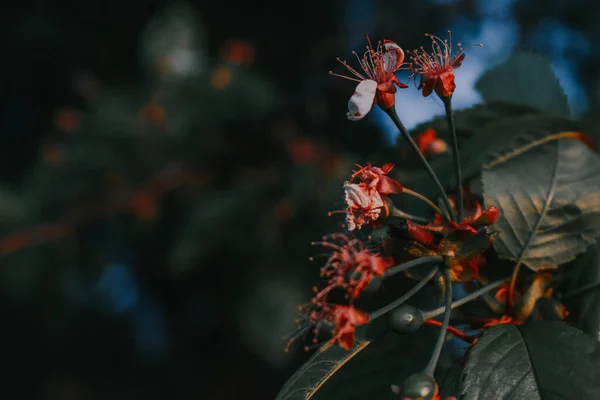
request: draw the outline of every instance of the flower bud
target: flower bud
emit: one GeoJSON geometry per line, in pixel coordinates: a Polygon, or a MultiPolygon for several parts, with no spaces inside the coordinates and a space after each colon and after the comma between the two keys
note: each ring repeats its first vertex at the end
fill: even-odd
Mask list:
{"type": "Polygon", "coordinates": [[[424,317],[422,311],[413,306],[404,304],[391,311],[389,314],[389,322],[391,327],[394,332],[402,334],[413,332],[418,330],[424,324],[424,317]]]}

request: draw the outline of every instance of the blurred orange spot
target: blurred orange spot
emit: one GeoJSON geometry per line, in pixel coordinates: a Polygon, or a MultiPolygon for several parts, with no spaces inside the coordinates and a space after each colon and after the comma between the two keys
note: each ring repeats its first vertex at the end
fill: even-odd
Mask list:
{"type": "Polygon", "coordinates": [[[165,122],[166,118],[166,110],[159,104],[153,101],[149,101],[143,106],[139,112],[139,116],[143,119],[149,122],[158,127],[164,127],[165,122]]]}
{"type": "Polygon", "coordinates": [[[133,211],[141,220],[150,221],[155,219],[157,212],[157,207],[156,200],[155,196],[149,193],[143,193],[136,196],[132,199],[132,203],[133,211]]]}
{"type": "Polygon", "coordinates": [[[290,141],[289,149],[291,158],[297,163],[307,164],[312,163],[315,161],[317,153],[317,148],[314,143],[310,140],[306,138],[297,138],[290,141]]]}
{"type": "Polygon", "coordinates": [[[71,133],[75,131],[79,127],[81,120],[81,113],[77,110],[73,108],[69,107],[63,107],[56,112],[54,119],[56,128],[60,131],[64,133],[71,133]]]}
{"type": "Polygon", "coordinates": [[[446,151],[447,145],[444,140],[437,138],[437,133],[433,128],[429,128],[415,138],[415,140],[422,154],[426,157],[432,155],[438,155],[446,151]]]}
{"type": "Polygon", "coordinates": [[[285,221],[289,220],[293,217],[294,213],[293,206],[292,202],[288,199],[283,199],[274,207],[274,213],[278,221],[285,221]]]}
{"type": "Polygon", "coordinates": [[[59,145],[53,144],[47,144],[43,146],[42,154],[43,158],[46,163],[53,165],[57,165],[63,162],[63,152],[59,145]]]}
{"type": "Polygon", "coordinates": [[[225,67],[218,67],[213,73],[210,78],[210,81],[213,87],[220,90],[224,89],[230,85],[231,79],[231,74],[230,70],[225,67]]]}
{"type": "Polygon", "coordinates": [[[222,46],[221,51],[221,58],[230,63],[241,64],[248,64],[254,61],[255,56],[255,52],[254,47],[250,42],[243,40],[232,40],[227,42],[222,46]]]}

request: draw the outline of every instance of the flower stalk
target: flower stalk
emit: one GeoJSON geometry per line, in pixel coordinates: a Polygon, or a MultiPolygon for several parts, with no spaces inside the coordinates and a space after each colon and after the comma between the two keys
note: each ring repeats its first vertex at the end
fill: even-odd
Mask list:
{"type": "Polygon", "coordinates": [[[440,267],[435,267],[409,291],[399,298],[391,303],[377,310],[370,314],[370,321],[371,321],[384,315],[401,305],[408,300],[424,287],[434,276],[438,271],[440,267]]]}
{"type": "Polygon", "coordinates": [[[463,198],[462,175],[458,145],[458,141],[454,121],[452,105],[452,95],[441,97],[444,104],[447,121],[452,137],[452,151],[454,168],[455,172],[456,186],[458,192],[457,213],[458,222],[463,220],[463,206],[464,202],[463,198]]]}
{"type": "MultiPolygon", "coordinates": [[[[430,360],[425,369],[424,372],[432,376],[433,376],[435,368],[439,359],[449,325],[451,312],[451,307],[446,307],[443,320],[441,327],[440,333],[430,360]]],[[[449,270],[447,267],[442,269],[445,283],[445,304],[448,305],[452,304],[452,283],[449,270]]]]}
{"type": "Polygon", "coordinates": [[[434,182],[450,215],[450,220],[456,221],[456,215],[445,191],[435,172],[420,150],[418,146],[406,128],[401,121],[394,107],[391,107],[383,109],[388,115],[402,134],[408,141],[413,150],[421,160],[430,177],[434,182]]]}

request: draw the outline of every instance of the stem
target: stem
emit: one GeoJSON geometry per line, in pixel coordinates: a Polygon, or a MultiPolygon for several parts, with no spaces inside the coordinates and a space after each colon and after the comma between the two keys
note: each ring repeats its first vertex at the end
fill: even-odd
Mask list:
{"type": "Polygon", "coordinates": [[[452,220],[456,222],[456,217],[447,195],[445,192],[443,187],[429,163],[423,155],[412,137],[399,118],[394,107],[382,109],[387,113],[401,133],[405,136],[413,150],[419,157],[423,163],[429,175],[436,185],[447,209],[450,214],[452,220]]]}
{"type": "Polygon", "coordinates": [[[419,199],[423,201],[428,205],[437,213],[447,218],[446,214],[442,213],[441,209],[430,200],[426,197],[417,192],[411,190],[407,188],[403,188],[403,191],[401,192],[419,199]]]}
{"type": "MultiPolygon", "coordinates": [[[[507,278],[496,281],[486,286],[456,301],[451,303],[451,310],[459,307],[490,291],[498,287],[507,282],[507,278]]],[[[445,312],[447,306],[445,305],[436,309],[424,312],[423,313],[424,318],[427,319],[435,318],[445,312]]]]}
{"type": "Polygon", "coordinates": [[[429,219],[413,215],[402,211],[395,207],[393,207],[390,211],[390,215],[398,217],[415,222],[416,222],[420,224],[427,224],[431,221],[429,219]]]}
{"type": "Polygon", "coordinates": [[[403,263],[388,269],[385,273],[383,277],[384,279],[394,275],[405,271],[413,267],[424,264],[429,263],[439,263],[443,262],[443,257],[439,256],[424,256],[419,258],[403,263]]]}
{"type": "MultiPolygon", "coordinates": [[[[424,372],[432,376],[433,376],[435,368],[439,359],[449,325],[451,311],[451,307],[446,307],[440,333],[431,358],[424,372]]],[[[452,304],[452,284],[449,269],[450,268],[444,267],[443,272],[446,288],[445,304],[452,304]]]]}
{"type": "Polygon", "coordinates": [[[458,201],[457,205],[458,215],[458,221],[463,221],[463,203],[462,174],[458,146],[458,141],[454,121],[451,96],[441,97],[445,107],[446,116],[449,128],[452,134],[453,158],[455,173],[456,185],[458,192],[458,201]]]}
{"type": "Polygon", "coordinates": [[[429,273],[410,290],[401,297],[389,304],[377,310],[370,314],[370,319],[371,321],[382,316],[383,315],[396,308],[412,297],[415,294],[428,282],[429,282],[438,271],[438,267],[434,267],[429,273]]]}
{"type": "MultiPolygon", "coordinates": [[[[447,332],[463,340],[468,342],[472,342],[474,338],[474,337],[468,335],[464,332],[456,328],[449,325],[447,328],[447,332]]],[[[424,321],[424,324],[432,326],[441,327],[442,327],[442,322],[439,321],[434,319],[429,319],[424,321]]]]}
{"type": "Polygon", "coordinates": [[[514,302],[514,294],[516,283],[517,278],[520,270],[521,265],[519,262],[515,267],[511,278],[508,292],[506,308],[509,313],[511,312],[514,302]]]}

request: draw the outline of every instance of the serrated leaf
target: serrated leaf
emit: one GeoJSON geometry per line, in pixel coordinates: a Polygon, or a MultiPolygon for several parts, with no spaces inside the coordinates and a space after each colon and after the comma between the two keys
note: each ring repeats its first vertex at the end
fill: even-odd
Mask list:
{"type": "Polygon", "coordinates": [[[540,55],[527,52],[517,52],[505,62],[489,70],[477,81],[476,86],[486,102],[491,101],[503,101],[530,106],[556,116],[571,117],[571,112],[567,98],[552,68],[551,61],[540,55]]]}
{"type": "MultiPolygon", "coordinates": [[[[600,340],[600,286],[599,286],[565,299],[564,304],[569,312],[569,320],[576,322],[582,329],[585,332],[600,340]]],[[[590,247],[585,253],[580,256],[567,267],[565,283],[560,289],[566,294],[600,281],[600,245],[597,244],[590,247]]]]}
{"type": "Polygon", "coordinates": [[[600,345],[583,332],[562,322],[547,321],[524,324],[518,327],[512,324],[499,325],[488,329],[471,350],[463,374],[462,394],[465,400],[484,399],[521,399],[526,400],[547,399],[593,399],[600,398],[600,345]]]}
{"type": "Polygon", "coordinates": [[[411,374],[425,367],[435,342],[437,329],[422,329],[417,332],[405,335],[388,333],[372,341],[357,341],[351,351],[346,351],[337,346],[328,347],[325,351],[314,355],[290,378],[275,400],[311,400],[326,399],[363,400],[367,398],[380,399],[393,398],[390,388],[390,384],[400,384],[411,374]]]}
{"type": "Polygon", "coordinates": [[[553,268],[572,260],[589,246],[600,234],[600,158],[580,141],[569,139],[568,135],[559,135],[537,139],[533,134],[514,139],[502,149],[490,155],[482,173],[486,206],[496,205],[500,210],[500,215],[495,227],[501,231],[493,244],[500,258],[521,262],[534,271],[544,268],[553,268]]]}
{"type": "MultiPolygon", "coordinates": [[[[463,180],[467,182],[477,178],[481,172],[483,165],[494,155],[506,147],[513,139],[523,137],[533,137],[538,140],[565,132],[579,132],[581,127],[578,122],[560,117],[554,117],[529,113],[524,115],[513,117],[506,116],[495,121],[490,121],[473,130],[472,137],[462,144],[460,152],[463,180]]],[[[426,196],[432,198],[438,195],[437,189],[423,168],[411,170],[394,169],[390,174],[405,186],[426,196]]],[[[454,171],[452,157],[443,157],[431,161],[432,166],[443,185],[451,189],[455,184],[454,171]]],[[[404,211],[416,213],[421,209],[406,208],[406,204],[395,204],[404,211]]],[[[417,205],[423,207],[420,201],[417,205]]]]}

